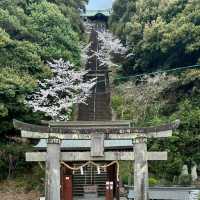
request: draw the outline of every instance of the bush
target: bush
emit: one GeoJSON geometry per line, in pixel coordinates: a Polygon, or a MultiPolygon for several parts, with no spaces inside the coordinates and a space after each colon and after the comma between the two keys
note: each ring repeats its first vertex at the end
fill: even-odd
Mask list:
{"type": "Polygon", "coordinates": [[[25,161],[25,152],[26,152],[32,149],[29,145],[25,144],[16,144],[10,143],[12,144],[0,144],[0,180],[3,179],[9,179],[17,177],[19,175],[20,175],[25,172],[25,169],[27,169],[27,173],[30,169],[30,164],[25,161]]]}
{"type": "Polygon", "coordinates": [[[191,175],[181,175],[179,178],[179,184],[183,186],[187,186],[191,185],[192,179],[191,175]]]}
{"type": "Polygon", "coordinates": [[[151,186],[155,186],[159,184],[159,181],[156,179],[151,177],[150,179],[149,177],[149,185],[151,186]]]}

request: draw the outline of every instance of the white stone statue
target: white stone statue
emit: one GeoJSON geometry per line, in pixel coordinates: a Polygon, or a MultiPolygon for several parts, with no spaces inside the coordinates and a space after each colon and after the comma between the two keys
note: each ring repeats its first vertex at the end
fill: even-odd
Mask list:
{"type": "Polygon", "coordinates": [[[192,167],[191,172],[192,180],[193,182],[197,180],[198,179],[197,170],[197,165],[196,164],[192,167]]]}
{"type": "Polygon", "coordinates": [[[182,172],[181,173],[182,177],[184,175],[188,175],[189,174],[188,171],[188,166],[187,165],[183,165],[182,172]]]}

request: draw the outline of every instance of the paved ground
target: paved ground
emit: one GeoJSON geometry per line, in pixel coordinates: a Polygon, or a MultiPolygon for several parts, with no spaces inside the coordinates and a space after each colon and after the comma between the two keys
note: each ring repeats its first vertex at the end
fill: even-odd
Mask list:
{"type": "MultiPolygon", "coordinates": [[[[92,197],[90,198],[74,198],[74,200],[105,200],[105,197],[94,198],[92,197]]],[[[120,198],[120,200],[128,200],[125,198],[120,198]]],[[[40,200],[45,200],[43,199],[42,199],[40,200]]]]}
{"type": "MultiPolygon", "coordinates": [[[[74,200],[105,200],[105,197],[100,197],[96,198],[92,197],[88,198],[76,198],[78,197],[74,198],[74,200]]],[[[121,197],[120,200],[127,200],[127,198],[121,197]]],[[[46,200],[44,198],[40,198],[40,200],[46,200]]]]}

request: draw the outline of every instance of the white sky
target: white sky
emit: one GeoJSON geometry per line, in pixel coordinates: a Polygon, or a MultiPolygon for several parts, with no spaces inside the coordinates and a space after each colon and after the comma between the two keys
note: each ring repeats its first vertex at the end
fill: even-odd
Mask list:
{"type": "Polygon", "coordinates": [[[89,10],[100,10],[112,8],[112,2],[115,0],[90,0],[89,3],[86,8],[89,10]]]}

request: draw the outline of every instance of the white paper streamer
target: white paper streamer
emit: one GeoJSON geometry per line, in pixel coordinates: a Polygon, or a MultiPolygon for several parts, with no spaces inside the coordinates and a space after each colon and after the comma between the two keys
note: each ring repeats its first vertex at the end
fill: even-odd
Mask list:
{"type": "Polygon", "coordinates": [[[99,174],[101,174],[100,167],[99,165],[97,168],[98,175],[99,174]]]}
{"type": "Polygon", "coordinates": [[[84,175],[84,171],[82,166],[80,169],[81,173],[81,175],[84,175]]]}

